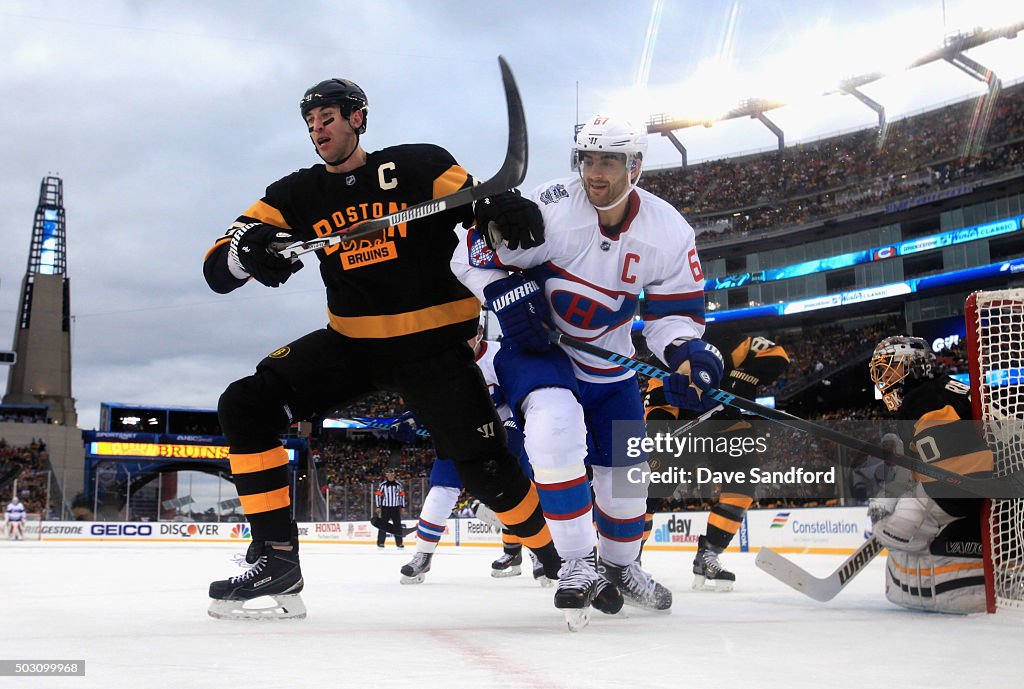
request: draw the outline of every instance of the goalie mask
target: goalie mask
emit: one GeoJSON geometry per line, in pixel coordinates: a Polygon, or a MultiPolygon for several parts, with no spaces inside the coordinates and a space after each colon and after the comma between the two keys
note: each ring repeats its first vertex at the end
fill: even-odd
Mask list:
{"type": "Polygon", "coordinates": [[[336,78],[323,81],[307,89],[300,103],[300,111],[304,121],[309,113],[314,108],[331,105],[339,106],[343,117],[347,119],[357,110],[363,110],[363,123],[356,132],[357,135],[365,134],[368,110],[368,100],[362,89],[352,81],[336,78]]]}
{"type": "Polygon", "coordinates": [[[619,204],[635,187],[642,172],[642,161],[647,149],[647,139],[646,130],[636,126],[625,120],[599,115],[590,118],[578,133],[572,151],[571,164],[572,170],[582,172],[583,158],[585,154],[622,154],[629,178],[626,189],[613,203],[603,206],[594,206],[599,210],[608,210],[619,204]]]}
{"type": "Polygon", "coordinates": [[[903,403],[907,387],[934,377],[936,373],[936,359],[926,341],[920,338],[904,336],[895,336],[884,339],[875,347],[869,366],[871,380],[879,391],[888,409],[893,412],[897,411],[903,403]]]}

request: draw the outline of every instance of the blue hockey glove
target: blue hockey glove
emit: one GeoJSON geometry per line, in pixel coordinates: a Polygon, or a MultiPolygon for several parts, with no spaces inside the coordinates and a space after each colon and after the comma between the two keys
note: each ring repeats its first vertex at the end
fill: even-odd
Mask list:
{"type": "Polygon", "coordinates": [[[527,350],[540,352],[547,351],[550,347],[545,323],[550,323],[547,301],[542,289],[536,281],[516,273],[487,285],[483,291],[492,311],[496,314],[504,337],[527,350]]]}
{"type": "Polygon", "coordinates": [[[503,422],[503,426],[507,435],[506,447],[509,453],[518,458],[523,451],[524,445],[524,436],[518,425],[514,419],[510,417],[503,422]]]}
{"type": "Polygon", "coordinates": [[[421,439],[418,433],[419,425],[412,412],[405,412],[391,423],[389,430],[389,435],[390,439],[405,443],[410,443],[421,439]]]}
{"type": "Polygon", "coordinates": [[[701,412],[706,411],[717,404],[714,400],[700,394],[693,386],[703,390],[718,386],[724,373],[724,363],[720,353],[713,345],[698,339],[685,341],[671,353],[669,365],[675,372],[664,382],[665,396],[669,404],[687,410],[701,412]],[[687,361],[689,365],[689,374],[679,371],[687,361]]]}

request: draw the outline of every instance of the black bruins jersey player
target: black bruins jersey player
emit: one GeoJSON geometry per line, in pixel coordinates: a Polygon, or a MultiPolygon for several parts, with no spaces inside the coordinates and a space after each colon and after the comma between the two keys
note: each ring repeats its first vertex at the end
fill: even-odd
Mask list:
{"type": "MultiPolygon", "coordinates": [[[[528,547],[545,527],[535,488],[506,449],[503,429],[466,341],[476,332],[480,303],[450,272],[449,262],[457,240],[453,227],[474,222],[473,211],[467,206],[417,220],[316,252],[327,294],[328,325],[280,347],[259,363],[254,374],[231,383],[219,399],[218,414],[228,443],[231,471],[254,538],[245,559],[253,566],[243,575],[210,584],[211,615],[222,618],[303,617],[297,531],[291,517],[286,453],[278,438],[291,421],[308,419],[331,406],[347,403],[379,389],[396,392],[434,438],[437,455],[453,458],[466,488],[492,508],[528,547]],[[248,600],[270,594],[278,605],[256,613],[243,606],[248,600]]],[[[283,284],[302,264],[280,257],[275,251],[297,241],[316,238],[457,191],[474,181],[446,150],[430,144],[401,145],[367,153],[360,144],[369,111],[364,91],[351,81],[331,78],[307,90],[299,106],[315,150],[324,162],[293,173],[269,185],[264,196],[244,212],[206,254],[203,275],[214,292],[227,293],[253,280],[272,288],[283,284]]],[[[543,223],[535,205],[507,191],[488,199],[486,223],[494,222],[498,230],[527,228],[531,235],[543,237],[543,223]]]]}
{"type": "MultiPolygon", "coordinates": [[[[886,578],[886,595],[890,601],[908,608],[958,613],[979,612],[985,610],[984,569],[982,546],[982,498],[951,498],[933,479],[919,476],[921,483],[904,497],[872,499],[870,511],[875,536],[889,549],[886,578]]],[[[973,419],[969,387],[940,371],[928,343],[921,338],[898,336],[886,338],[875,347],[869,366],[870,377],[887,407],[898,420],[898,432],[909,454],[948,470],[977,478],[990,478],[993,467],[993,454],[973,424],[956,423],[973,419]]]]}
{"type": "MultiPolygon", "coordinates": [[[[720,389],[751,400],[755,397],[759,386],[771,385],[789,367],[789,356],[781,346],[762,336],[750,336],[712,326],[705,335],[705,340],[717,347],[723,356],[725,367],[720,389]]],[[[723,567],[718,557],[728,546],[742,524],[745,513],[753,501],[756,484],[732,482],[722,486],[719,498],[712,507],[706,534],[700,536],[693,566],[694,579],[693,588],[697,590],[712,588],[721,592],[732,590],[736,576],[723,567]]],[[[695,418],[698,413],[680,409],[666,402],[662,380],[650,378],[645,397],[645,418],[650,421],[695,418]]],[[[710,416],[711,421],[736,422],[722,431],[730,433],[746,433],[752,427],[741,418],[740,411],[728,406],[710,416]]],[[[661,500],[651,498],[648,507],[648,533],[661,500]]],[[[716,470],[730,471],[749,467],[749,462],[740,457],[735,466],[715,466],[716,470]]]]}

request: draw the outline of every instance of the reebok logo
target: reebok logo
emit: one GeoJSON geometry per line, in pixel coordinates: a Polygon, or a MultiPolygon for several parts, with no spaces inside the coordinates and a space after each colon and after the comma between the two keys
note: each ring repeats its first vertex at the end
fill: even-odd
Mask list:
{"type": "Polygon", "coordinates": [[[531,280],[502,295],[493,301],[491,306],[493,311],[500,311],[526,297],[539,291],[539,286],[536,281],[531,280]]]}

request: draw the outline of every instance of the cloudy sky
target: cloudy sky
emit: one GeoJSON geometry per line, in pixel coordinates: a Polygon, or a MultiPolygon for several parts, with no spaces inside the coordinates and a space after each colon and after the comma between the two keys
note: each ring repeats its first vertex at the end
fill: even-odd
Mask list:
{"type": "MultiPolygon", "coordinates": [[[[897,115],[981,92],[978,83],[944,63],[904,73],[901,68],[957,30],[998,27],[1024,19],[1004,0],[855,0],[571,2],[358,2],[315,0],[297,4],[247,0],[204,2],[0,0],[0,237],[0,350],[10,346],[40,180],[51,172],[64,178],[73,317],[74,390],[82,428],[96,427],[100,401],[212,408],[226,383],[249,373],[266,352],[326,323],[323,289],[312,263],[280,290],[252,284],[225,297],[207,290],[200,262],[210,243],[275,179],[317,162],[296,106],[305,88],[326,77],[345,77],[360,83],[371,100],[366,149],[419,141],[441,144],[478,177],[495,172],[505,150],[506,121],[496,55],[506,55],[523,94],[530,136],[528,188],[566,172],[573,123],[599,110],[640,118],[658,111],[703,118],[757,96],[794,104],[773,114],[791,142],[872,124],[875,115],[848,96],[824,96],[841,78],[879,70],[894,76],[862,89],[897,115]]],[[[756,121],[744,120],[678,133],[693,161],[772,146],[774,137],[756,121]]],[[[970,53],[1011,83],[1022,78],[1024,40],[1002,41],[970,53]]],[[[649,166],[671,165],[679,155],[660,137],[651,143],[649,166]]]]}

